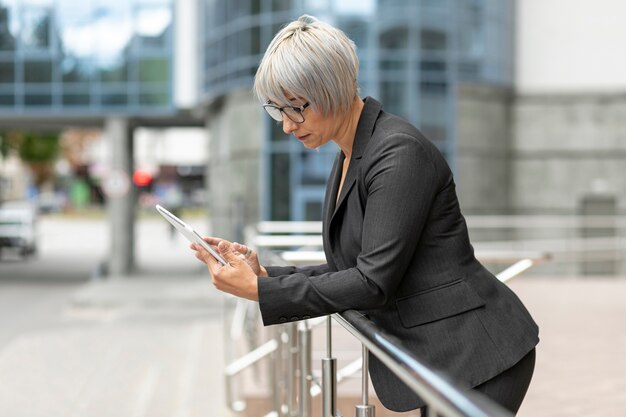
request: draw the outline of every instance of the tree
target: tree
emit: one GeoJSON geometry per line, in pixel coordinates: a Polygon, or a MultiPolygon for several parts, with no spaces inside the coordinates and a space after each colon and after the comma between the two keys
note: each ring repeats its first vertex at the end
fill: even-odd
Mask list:
{"type": "Polygon", "coordinates": [[[3,155],[6,155],[10,149],[15,149],[24,163],[29,166],[33,174],[35,185],[40,186],[54,178],[54,163],[59,153],[59,135],[55,133],[15,132],[9,132],[3,136],[1,150],[3,155]]]}

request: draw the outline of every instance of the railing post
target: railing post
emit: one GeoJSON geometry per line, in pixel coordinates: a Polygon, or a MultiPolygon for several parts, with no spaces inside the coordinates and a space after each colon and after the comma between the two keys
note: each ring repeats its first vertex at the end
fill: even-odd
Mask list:
{"type": "Polygon", "coordinates": [[[368,366],[368,350],[366,346],[362,344],[362,385],[361,389],[362,399],[362,405],[355,405],[355,417],[375,417],[375,405],[368,405],[369,399],[369,395],[368,366]]]}
{"type": "Polygon", "coordinates": [[[336,411],[336,359],[332,357],[332,342],[331,319],[330,314],[327,318],[327,357],[322,359],[322,398],[323,410],[322,417],[335,417],[336,411]]]}
{"type": "Polygon", "coordinates": [[[282,370],[283,370],[284,344],[282,336],[284,329],[281,327],[275,326],[273,329],[272,334],[277,343],[277,349],[270,356],[270,375],[272,390],[272,409],[276,411],[278,416],[280,414],[283,403],[283,380],[282,370]]]}
{"type": "Polygon", "coordinates": [[[297,323],[288,323],[287,325],[289,345],[287,364],[287,390],[288,412],[288,417],[294,417],[298,416],[297,401],[297,396],[298,376],[297,372],[298,366],[298,356],[297,323]]]}
{"type": "Polygon", "coordinates": [[[312,347],[311,342],[311,329],[307,321],[305,320],[300,323],[298,330],[299,340],[300,365],[299,386],[299,417],[310,417],[311,413],[311,351],[312,347]]]}

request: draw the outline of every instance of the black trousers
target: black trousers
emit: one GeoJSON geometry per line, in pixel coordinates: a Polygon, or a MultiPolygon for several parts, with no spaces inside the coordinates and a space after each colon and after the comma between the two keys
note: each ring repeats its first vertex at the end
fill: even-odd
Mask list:
{"type": "MultiPolygon", "coordinates": [[[[533,375],[535,364],[535,349],[533,349],[512,367],[491,379],[472,389],[481,393],[514,414],[518,411],[526,394],[533,375]]],[[[421,412],[421,416],[427,416],[427,407],[422,407],[421,412]]]]}

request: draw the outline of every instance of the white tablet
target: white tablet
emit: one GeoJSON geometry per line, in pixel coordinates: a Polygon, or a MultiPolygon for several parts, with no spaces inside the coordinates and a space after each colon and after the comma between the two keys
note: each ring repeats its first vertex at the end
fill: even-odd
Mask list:
{"type": "Polygon", "coordinates": [[[202,236],[197,233],[194,229],[177,217],[161,206],[156,204],[157,211],[192,243],[196,243],[200,245],[205,249],[219,262],[223,265],[228,264],[207,242],[203,240],[202,236]]]}

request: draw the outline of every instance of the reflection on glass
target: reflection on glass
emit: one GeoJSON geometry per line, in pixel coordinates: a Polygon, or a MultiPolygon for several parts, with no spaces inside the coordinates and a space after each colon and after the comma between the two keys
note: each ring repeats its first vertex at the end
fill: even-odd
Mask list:
{"type": "Polygon", "coordinates": [[[27,7],[22,8],[22,18],[23,25],[21,33],[21,40],[23,47],[29,50],[36,50],[47,49],[51,47],[50,39],[52,20],[52,9],[41,7],[27,7]]]}
{"type": "Polygon", "coordinates": [[[63,82],[70,83],[85,81],[90,81],[90,62],[87,60],[83,60],[70,56],[66,56],[63,60],[61,64],[62,78],[63,82]]]}
{"type": "Polygon", "coordinates": [[[163,58],[145,59],[140,60],[138,64],[139,68],[139,81],[144,82],[159,82],[164,83],[168,81],[169,75],[169,60],[164,57],[163,58]]]}
{"type": "Polygon", "coordinates": [[[140,94],[140,98],[139,102],[141,105],[160,106],[164,106],[168,104],[170,100],[169,94],[165,92],[159,92],[155,93],[144,93],[140,94]]]}
{"type": "Polygon", "coordinates": [[[102,82],[107,83],[115,83],[124,82],[128,81],[128,66],[127,62],[124,62],[117,64],[99,68],[100,74],[100,78],[102,82]]]}
{"type": "Polygon", "coordinates": [[[135,16],[135,36],[139,42],[139,46],[143,49],[163,49],[167,44],[167,31],[170,29],[172,21],[172,14],[171,7],[167,4],[150,4],[140,6],[137,10],[135,16]]]}
{"type": "Polygon", "coordinates": [[[95,112],[106,106],[120,108],[140,105],[164,108],[171,108],[171,76],[173,9],[173,0],[0,0],[0,86],[23,82],[30,86],[25,89],[18,85],[9,91],[0,90],[3,105],[46,106],[55,104],[66,107],[94,107],[95,112]],[[15,49],[15,54],[1,54],[15,49]],[[151,89],[143,88],[148,83],[151,89]],[[18,93],[12,99],[8,96],[18,93]]]}
{"type": "Polygon", "coordinates": [[[12,23],[12,19],[14,19],[14,14],[11,9],[0,3],[0,50],[15,50],[15,37],[11,29],[12,23]]]}

